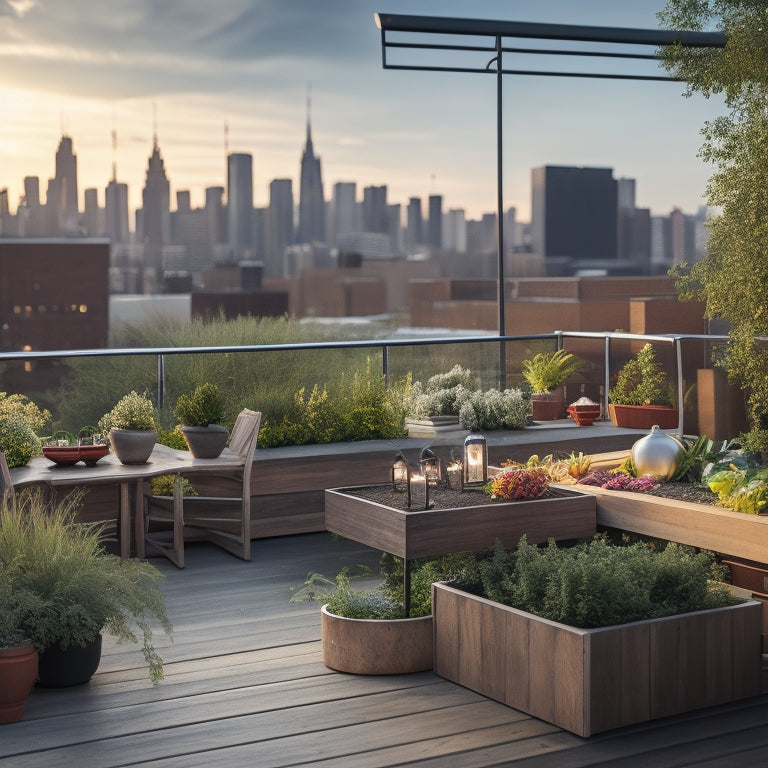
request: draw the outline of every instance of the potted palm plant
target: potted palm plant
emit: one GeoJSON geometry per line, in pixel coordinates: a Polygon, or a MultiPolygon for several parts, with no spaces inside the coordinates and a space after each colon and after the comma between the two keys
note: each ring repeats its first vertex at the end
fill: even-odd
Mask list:
{"type": "Polygon", "coordinates": [[[564,385],[568,378],[582,367],[584,361],[563,349],[559,349],[552,352],[542,352],[522,362],[522,374],[532,390],[531,399],[534,421],[547,421],[565,418],[565,404],[566,400],[564,385]]]}
{"type": "Polygon", "coordinates": [[[173,414],[181,423],[181,430],[188,447],[195,458],[209,459],[216,458],[220,455],[226,444],[228,436],[228,430],[220,424],[224,415],[224,402],[220,387],[211,383],[204,383],[196,388],[191,396],[185,393],[179,396],[173,414]]]}
{"type": "Polygon", "coordinates": [[[19,563],[16,561],[7,566],[0,561],[0,723],[15,722],[23,718],[28,696],[37,678],[38,662],[38,654],[22,627],[24,611],[34,598],[28,591],[19,587],[15,578],[19,570],[19,563]]]}
{"type": "Polygon", "coordinates": [[[620,369],[614,385],[609,392],[609,413],[612,421],[616,426],[649,430],[656,424],[663,429],[672,429],[677,426],[678,412],[672,405],[672,389],[662,365],[657,359],[652,345],[648,342],[620,369]]]}
{"type": "Polygon", "coordinates": [[[157,432],[154,419],[154,408],[148,397],[139,395],[136,391],[132,391],[120,399],[113,409],[101,418],[98,425],[101,432],[108,435],[112,449],[122,464],[144,464],[151,454],[157,438],[157,432]]]}
{"type": "Polygon", "coordinates": [[[34,489],[19,493],[14,506],[4,501],[0,510],[0,569],[13,574],[12,591],[19,609],[16,630],[33,644],[39,655],[39,677],[41,685],[59,687],[86,682],[97,669],[100,658],[102,633],[109,633],[121,641],[143,641],[143,651],[152,681],[162,679],[163,663],[154,646],[151,620],[158,623],[170,637],[172,628],[166,614],[164,598],[159,588],[160,572],[148,562],[109,554],[102,547],[103,525],[76,523],[76,511],[82,499],[82,491],[75,491],[53,504],[46,501],[41,491],[34,489]]]}

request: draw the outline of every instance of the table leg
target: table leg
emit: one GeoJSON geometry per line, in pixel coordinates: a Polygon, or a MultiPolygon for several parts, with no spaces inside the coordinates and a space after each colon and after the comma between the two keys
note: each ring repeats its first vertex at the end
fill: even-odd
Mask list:
{"type": "Polygon", "coordinates": [[[136,480],[135,497],[134,524],[136,557],[140,559],[145,559],[145,542],[144,519],[144,480],[136,480]]]}
{"type": "Polygon", "coordinates": [[[128,482],[120,482],[120,518],[119,522],[120,526],[121,558],[125,559],[129,558],[131,553],[131,540],[130,517],[131,510],[130,499],[130,490],[128,482]]]}

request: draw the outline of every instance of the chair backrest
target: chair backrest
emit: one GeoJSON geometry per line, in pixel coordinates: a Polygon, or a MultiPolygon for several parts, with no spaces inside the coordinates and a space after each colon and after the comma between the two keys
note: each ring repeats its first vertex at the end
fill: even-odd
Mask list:
{"type": "Polygon", "coordinates": [[[243,409],[238,416],[232,430],[229,444],[229,448],[243,458],[244,462],[243,481],[243,499],[250,499],[250,482],[254,453],[256,448],[262,413],[247,409],[243,409]]]}
{"type": "Polygon", "coordinates": [[[8,495],[9,502],[12,506],[14,502],[14,491],[6,458],[4,453],[0,451],[0,500],[8,495]]]}

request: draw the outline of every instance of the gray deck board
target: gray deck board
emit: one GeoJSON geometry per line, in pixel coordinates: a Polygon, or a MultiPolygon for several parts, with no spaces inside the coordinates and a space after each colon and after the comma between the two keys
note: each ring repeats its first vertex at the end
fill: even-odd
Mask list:
{"type": "Polygon", "coordinates": [[[187,547],[187,567],[181,571],[162,560],[153,560],[168,578],[162,583],[175,629],[173,644],[156,636],[166,663],[166,679],[154,687],[147,678],[142,657],[135,646],[121,646],[106,637],[101,667],[89,684],[71,689],[33,691],[23,721],[0,727],[0,768],[86,765],[93,768],[134,765],[163,768],[199,766],[277,768],[300,765],[315,768],[378,768],[407,765],[429,768],[485,768],[496,766],[676,766],[768,765],[768,695],[583,739],[449,682],[430,672],[404,676],[355,676],[332,672],[321,663],[319,605],[289,602],[292,593],[312,571],[332,576],[344,565],[362,562],[376,569],[379,554],[353,542],[336,540],[325,533],[253,541],[253,560],[248,564],[204,543],[187,547]]]}

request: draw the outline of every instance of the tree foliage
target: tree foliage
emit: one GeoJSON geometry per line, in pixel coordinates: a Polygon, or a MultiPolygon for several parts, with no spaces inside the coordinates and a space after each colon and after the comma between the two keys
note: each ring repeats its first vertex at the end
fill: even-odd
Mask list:
{"type": "Polygon", "coordinates": [[[768,63],[768,2],[764,0],[669,0],[658,18],[663,26],[674,29],[703,30],[719,29],[727,34],[727,43],[724,49],[669,47],[662,50],[668,72],[687,81],[688,94],[722,95],[729,112],[706,123],[702,131],[705,140],[699,155],[715,168],[707,186],[707,202],[720,212],[710,221],[710,235],[706,258],[694,265],[683,265],[675,270],[680,297],[705,300],[707,318],[726,318],[732,327],[725,362],[732,378],[745,389],[753,427],[768,426],[768,350],[754,337],[768,334],[768,193],[768,63]]]}

